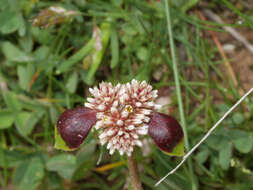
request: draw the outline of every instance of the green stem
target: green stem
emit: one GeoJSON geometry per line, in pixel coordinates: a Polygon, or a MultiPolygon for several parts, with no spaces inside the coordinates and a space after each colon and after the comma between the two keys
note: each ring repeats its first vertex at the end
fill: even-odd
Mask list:
{"type": "MultiPolygon", "coordinates": [[[[189,151],[190,147],[189,146],[188,133],[187,135],[186,124],[185,119],[183,106],[182,97],[179,79],[179,75],[177,65],[176,55],[175,50],[173,36],[171,20],[170,15],[170,10],[168,4],[168,0],[164,0],[165,6],[166,16],[168,28],[169,41],[171,50],[173,70],[176,88],[176,91],[179,108],[180,115],[180,119],[182,126],[184,134],[184,138],[186,150],[189,151]]],[[[192,163],[192,160],[189,158],[187,162],[188,162],[188,166],[190,171],[190,175],[192,183],[192,189],[195,190],[197,189],[197,187],[195,183],[194,178],[192,163]]]]}

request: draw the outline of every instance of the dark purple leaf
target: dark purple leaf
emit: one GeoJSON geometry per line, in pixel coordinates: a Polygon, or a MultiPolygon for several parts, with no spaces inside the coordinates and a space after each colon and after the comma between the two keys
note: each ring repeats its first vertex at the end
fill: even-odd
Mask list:
{"type": "Polygon", "coordinates": [[[83,107],[79,107],[77,108],[71,109],[66,111],[62,113],[57,122],[57,128],[62,138],[66,143],[69,148],[75,148],[79,147],[84,140],[88,134],[91,128],[96,122],[96,112],[93,110],[89,108],[83,107]]]}
{"type": "Polygon", "coordinates": [[[176,146],[182,140],[183,136],[183,132],[181,127],[177,120],[172,117],[161,113],[156,112],[152,113],[150,121],[148,125],[149,125],[149,131],[148,129],[149,134],[159,148],[168,153],[172,152],[173,150],[176,146]]]}

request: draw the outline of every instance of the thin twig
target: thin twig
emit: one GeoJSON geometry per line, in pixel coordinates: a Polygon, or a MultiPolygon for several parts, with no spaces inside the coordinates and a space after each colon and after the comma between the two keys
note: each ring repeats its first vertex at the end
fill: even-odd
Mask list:
{"type": "MultiPolygon", "coordinates": [[[[253,54],[253,45],[243,36],[233,28],[229,26],[223,26],[224,30],[225,30],[229,33],[237,40],[240,42],[253,54]]],[[[211,19],[216,22],[220,24],[224,24],[223,20],[216,14],[211,11],[211,10],[206,9],[202,11],[204,12],[204,14],[211,19]]]]}
{"type": "Polygon", "coordinates": [[[128,165],[130,177],[132,185],[133,190],[142,190],[142,185],[140,179],[138,170],[136,161],[134,157],[134,156],[133,152],[131,156],[127,158],[128,160],[128,165]]]}
{"type": "Polygon", "coordinates": [[[156,183],[155,186],[159,185],[162,181],[170,175],[174,173],[186,160],[199,146],[203,143],[216,128],[235,108],[252,92],[253,92],[253,88],[252,87],[249,91],[236,102],[215,124],[206,134],[189,152],[185,155],[180,163],[172,170],[165,176],[156,183]]]}

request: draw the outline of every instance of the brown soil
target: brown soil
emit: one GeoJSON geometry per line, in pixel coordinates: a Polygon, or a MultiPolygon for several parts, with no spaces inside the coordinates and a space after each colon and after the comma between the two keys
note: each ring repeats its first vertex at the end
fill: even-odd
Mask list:
{"type": "MultiPolygon", "coordinates": [[[[217,36],[222,44],[231,44],[235,46],[235,50],[231,52],[226,52],[227,55],[230,61],[230,63],[234,71],[236,76],[239,83],[242,87],[243,89],[248,90],[253,87],[253,54],[241,43],[234,38],[228,33],[223,32],[225,33],[216,33],[217,36]]],[[[253,30],[252,30],[248,28],[237,28],[236,30],[242,35],[250,42],[253,44],[253,30]]],[[[221,70],[224,71],[224,65],[221,65],[221,70]]]]}

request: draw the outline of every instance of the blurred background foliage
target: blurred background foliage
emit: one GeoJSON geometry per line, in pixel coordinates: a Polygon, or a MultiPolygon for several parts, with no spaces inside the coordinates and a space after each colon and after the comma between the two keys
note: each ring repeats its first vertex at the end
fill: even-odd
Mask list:
{"type": "MultiPolygon", "coordinates": [[[[126,82],[134,78],[148,81],[159,90],[159,102],[164,105],[163,111],[179,119],[178,103],[175,87],[165,11],[164,1],[154,0],[141,1],[127,0],[95,0],[91,1],[79,0],[44,1],[34,0],[0,0],[0,179],[0,189],[6,190],[15,189],[23,190],[44,189],[101,189],[106,190],[131,189],[125,158],[116,154],[109,156],[107,151],[99,145],[94,130],[88,137],[80,149],[73,153],[59,151],[54,149],[54,126],[60,114],[67,108],[82,106],[89,94],[87,90],[90,86],[96,85],[102,81],[109,81],[113,83],[126,82]],[[52,6],[61,7],[73,13],[64,16],[48,12],[40,12],[52,6]]],[[[178,75],[181,84],[183,104],[190,147],[197,143],[207,131],[235,102],[240,97],[239,88],[235,87],[226,73],[219,68],[224,63],[206,30],[213,30],[218,34],[224,32],[222,24],[201,20],[196,12],[205,8],[210,9],[221,15],[227,13],[231,15],[232,22],[228,25],[238,29],[243,28],[250,31],[253,26],[253,12],[250,1],[206,0],[171,0],[169,3],[179,71],[178,75]]],[[[145,190],[153,189],[162,190],[170,189],[177,190],[199,189],[204,190],[218,189],[247,190],[253,188],[253,165],[252,148],[253,126],[252,97],[244,103],[246,110],[240,107],[224,121],[214,133],[198,149],[191,157],[192,167],[186,164],[173,175],[169,176],[160,186],[154,187],[157,180],[168,172],[179,162],[181,158],[169,157],[153,146],[149,138],[145,139],[144,147],[137,150],[137,157],[145,190]]],[[[240,88],[245,90],[239,79],[244,73],[236,73],[240,88]]],[[[252,71],[246,74],[252,75],[252,71]]]]}

